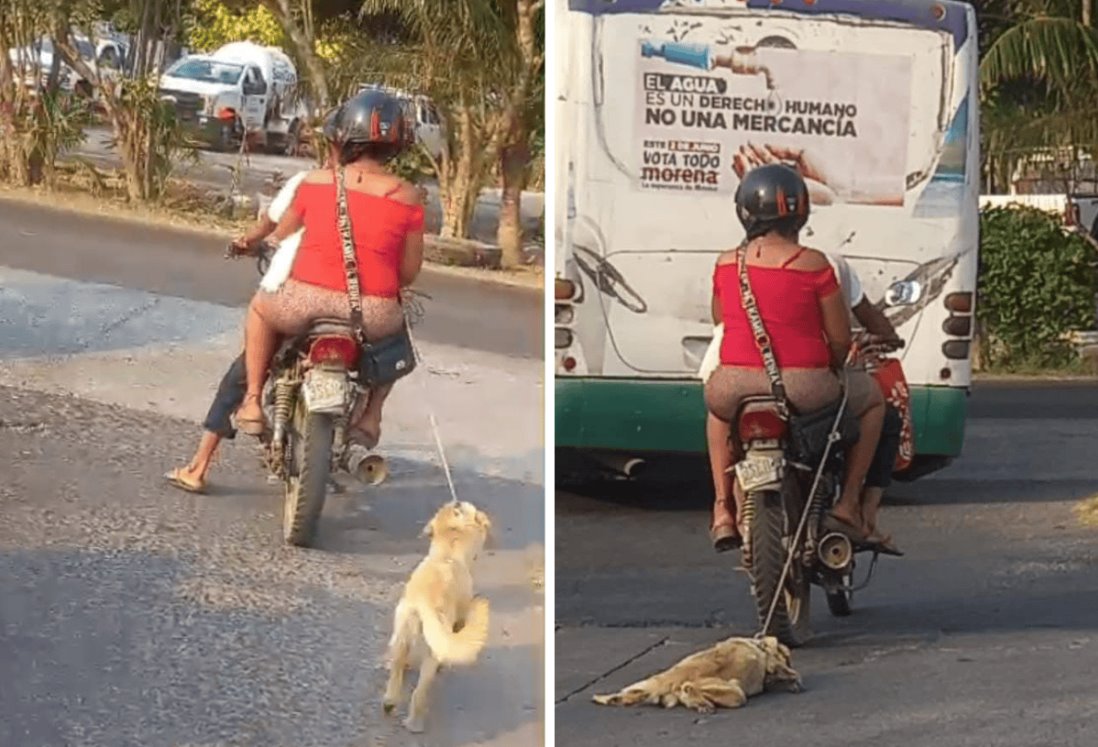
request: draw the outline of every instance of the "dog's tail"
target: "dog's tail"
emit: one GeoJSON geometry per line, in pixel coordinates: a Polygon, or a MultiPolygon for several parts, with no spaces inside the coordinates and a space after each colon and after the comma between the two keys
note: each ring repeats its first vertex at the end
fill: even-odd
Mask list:
{"type": "Polygon", "coordinates": [[[489,622],[489,604],[487,599],[478,596],[473,601],[463,627],[455,633],[451,625],[433,610],[420,615],[424,637],[435,659],[443,664],[454,665],[470,664],[475,662],[487,642],[489,622]]]}

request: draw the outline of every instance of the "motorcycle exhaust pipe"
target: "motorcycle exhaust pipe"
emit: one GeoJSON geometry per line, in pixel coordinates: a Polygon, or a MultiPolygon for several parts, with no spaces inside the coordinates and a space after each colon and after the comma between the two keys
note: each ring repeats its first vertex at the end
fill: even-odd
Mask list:
{"type": "Polygon", "coordinates": [[[834,571],[842,571],[848,567],[853,558],[853,545],[849,538],[840,533],[833,532],[826,535],[819,541],[817,553],[820,560],[824,566],[834,571]]]}
{"type": "Polygon", "coordinates": [[[615,455],[599,455],[594,458],[605,469],[616,475],[631,478],[637,477],[643,470],[646,466],[645,460],[639,458],[615,455]]]}
{"type": "Polygon", "coordinates": [[[347,471],[361,482],[369,486],[378,486],[387,479],[389,472],[385,459],[379,455],[370,453],[362,448],[354,448],[348,456],[347,463],[347,471]]]}

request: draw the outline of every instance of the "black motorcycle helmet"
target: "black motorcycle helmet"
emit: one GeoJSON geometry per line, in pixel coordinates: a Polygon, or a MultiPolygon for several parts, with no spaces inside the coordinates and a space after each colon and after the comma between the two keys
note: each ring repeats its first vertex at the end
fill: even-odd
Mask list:
{"type": "Polygon", "coordinates": [[[346,165],[365,155],[382,162],[392,159],[414,143],[415,134],[405,101],[381,89],[364,89],[330,112],[326,118],[322,130],[323,137],[338,148],[340,163],[346,165]]]}
{"type": "Polygon", "coordinates": [[[747,240],[753,239],[775,230],[792,238],[806,224],[809,214],[809,199],[807,187],[799,173],[792,168],[781,164],[769,164],[754,168],[745,174],[736,191],[735,200],[737,215],[746,232],[747,240]]]}

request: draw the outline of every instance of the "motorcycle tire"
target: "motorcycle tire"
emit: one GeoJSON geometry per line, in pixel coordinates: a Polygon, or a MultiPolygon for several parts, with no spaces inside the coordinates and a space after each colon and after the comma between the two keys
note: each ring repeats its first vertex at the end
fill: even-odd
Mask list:
{"type": "Polygon", "coordinates": [[[305,412],[303,403],[299,402],[290,437],[293,459],[291,473],[285,484],[283,530],[284,540],[289,544],[300,547],[311,547],[314,541],[320,516],[325,502],[331,468],[335,423],[332,416],[325,414],[312,414],[305,412]]]}
{"type": "Polygon", "coordinates": [[[781,493],[773,491],[753,493],[754,510],[749,529],[749,540],[751,544],[751,570],[752,590],[756,603],[760,627],[764,624],[775,595],[780,594],[769,628],[764,634],[776,636],[782,643],[792,648],[803,646],[811,638],[810,619],[811,588],[806,574],[796,561],[791,567],[782,590],[777,587],[787,556],[785,515],[781,493]]]}

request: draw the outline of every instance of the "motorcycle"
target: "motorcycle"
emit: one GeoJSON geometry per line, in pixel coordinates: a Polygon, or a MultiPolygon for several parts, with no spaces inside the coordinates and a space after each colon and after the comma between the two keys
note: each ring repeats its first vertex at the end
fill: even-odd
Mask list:
{"type": "MultiPolygon", "coordinates": [[[[312,546],[329,487],[340,488],[331,475],[342,468],[370,486],[380,484],[388,475],[384,459],[346,440],[348,422],[368,390],[359,384],[360,349],[350,324],[343,319],[318,319],[302,334],[284,339],[272,360],[261,401],[270,428],[261,439],[262,461],[272,477],[283,485],[283,538],[289,544],[302,547],[312,546]]],[[[262,242],[243,251],[231,245],[227,256],[237,256],[243,253],[256,255],[259,274],[265,275],[275,249],[262,242]]]]}
{"type": "MultiPolygon", "coordinates": [[[[851,615],[854,593],[868,586],[881,550],[873,544],[856,544],[844,534],[827,530],[823,521],[839,497],[845,471],[843,446],[839,438],[841,419],[854,417],[843,409],[832,425],[830,440],[820,465],[797,464],[790,457],[788,424],[775,397],[767,395],[744,398],[738,411],[732,437],[737,440],[743,458],[734,466],[735,477],[743,496],[744,541],[741,556],[750,580],[762,633],[775,636],[790,648],[804,645],[809,639],[811,585],[818,585],[824,590],[830,612],[838,617],[851,615]],[[865,579],[855,586],[854,575],[857,554],[873,553],[865,579]]],[[[903,341],[875,341],[857,349],[862,358],[882,357],[903,347],[903,341]]]]}

